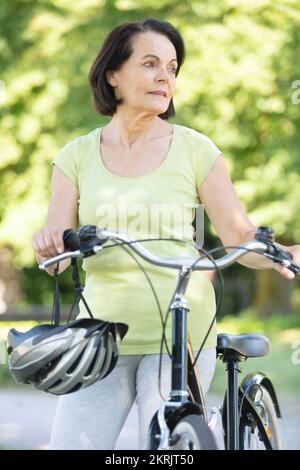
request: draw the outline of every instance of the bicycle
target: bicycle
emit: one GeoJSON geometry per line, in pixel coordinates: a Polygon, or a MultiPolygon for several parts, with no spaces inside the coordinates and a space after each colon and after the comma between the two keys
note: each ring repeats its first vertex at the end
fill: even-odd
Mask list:
{"type": "MultiPolygon", "coordinates": [[[[94,255],[104,249],[109,240],[115,241],[117,245],[125,245],[145,260],[157,266],[176,269],[180,272],[177,285],[168,310],[172,313],[172,354],[171,391],[169,399],[163,402],[151,421],[148,433],[148,450],[189,450],[216,449],[216,444],[211,430],[215,422],[215,413],[208,419],[198,371],[194,366],[196,361],[188,335],[187,322],[188,304],[184,296],[191,275],[194,270],[222,269],[231,265],[239,258],[250,251],[258,253],[291,269],[295,274],[300,275],[300,266],[293,263],[290,255],[274,245],[273,230],[267,227],[259,227],[253,240],[239,245],[231,252],[216,260],[210,257],[208,261],[186,257],[162,258],[151,253],[142,244],[125,233],[121,233],[107,229],[98,229],[94,226],[83,226],[75,233],[71,230],[66,231],[64,235],[65,248],[72,250],[51,258],[38,266],[42,270],[67,258],[81,258],[94,255]]],[[[222,420],[225,448],[230,450],[263,448],[268,449],[280,449],[282,445],[279,430],[278,421],[281,416],[279,404],[273,384],[267,376],[258,372],[247,375],[239,387],[238,382],[238,363],[247,358],[265,356],[269,351],[269,340],[265,336],[257,334],[231,335],[219,333],[217,341],[217,355],[227,366],[227,388],[222,409],[222,420]]],[[[205,256],[211,255],[205,251],[205,256]]]]}

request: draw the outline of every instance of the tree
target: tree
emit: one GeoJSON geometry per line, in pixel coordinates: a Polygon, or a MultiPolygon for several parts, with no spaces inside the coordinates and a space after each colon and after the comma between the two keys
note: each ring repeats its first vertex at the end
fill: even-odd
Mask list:
{"type": "MultiPolygon", "coordinates": [[[[133,0],[104,0],[96,2],[81,0],[68,1],[4,0],[0,6],[0,21],[1,79],[5,86],[7,99],[0,108],[1,184],[0,214],[1,222],[0,246],[12,246],[14,266],[22,272],[21,282],[28,301],[35,301],[38,293],[33,290],[36,268],[31,242],[32,233],[44,225],[50,190],[51,162],[61,146],[72,139],[106,123],[108,119],[94,113],[87,77],[89,69],[107,33],[119,23],[153,17],[169,21],[180,30],[187,46],[187,57],[178,80],[175,104],[177,113],[176,122],[192,127],[211,137],[222,151],[229,166],[235,187],[254,224],[272,225],[280,243],[292,244],[300,241],[300,224],[298,216],[300,192],[299,127],[299,104],[292,98],[298,91],[291,86],[300,76],[300,6],[296,0],[239,2],[220,1],[144,0],[140,4],[133,0]]],[[[270,270],[256,275],[275,279],[276,273],[270,270]]],[[[50,281],[42,280],[46,299],[50,281]]],[[[213,228],[209,227],[210,234],[216,235],[213,228]]],[[[262,283],[258,281],[257,290],[261,289],[262,283]]]]}

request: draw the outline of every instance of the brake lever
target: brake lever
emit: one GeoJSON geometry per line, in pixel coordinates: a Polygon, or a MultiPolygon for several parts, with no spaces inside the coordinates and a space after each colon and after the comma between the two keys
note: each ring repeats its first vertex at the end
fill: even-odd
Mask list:
{"type": "Polygon", "coordinates": [[[291,254],[286,252],[282,250],[278,250],[278,248],[274,245],[268,247],[269,250],[270,248],[270,252],[265,254],[265,257],[269,258],[271,260],[275,263],[278,263],[283,266],[287,268],[295,274],[300,276],[300,266],[299,266],[291,261],[293,259],[291,254]]]}
{"type": "Polygon", "coordinates": [[[274,232],[272,228],[264,226],[260,226],[257,230],[254,238],[267,244],[267,251],[265,254],[265,256],[273,261],[273,262],[278,263],[287,268],[291,271],[296,275],[300,276],[300,266],[292,262],[293,258],[291,254],[285,251],[278,247],[274,243],[275,239],[274,236],[274,232]]]}
{"type": "Polygon", "coordinates": [[[79,241],[80,251],[82,253],[84,258],[94,255],[96,251],[100,251],[105,243],[108,239],[107,237],[102,239],[97,236],[98,230],[97,226],[90,225],[86,225],[78,229],[76,233],[79,241]],[[96,250],[95,249],[96,247],[100,247],[96,250]]]}

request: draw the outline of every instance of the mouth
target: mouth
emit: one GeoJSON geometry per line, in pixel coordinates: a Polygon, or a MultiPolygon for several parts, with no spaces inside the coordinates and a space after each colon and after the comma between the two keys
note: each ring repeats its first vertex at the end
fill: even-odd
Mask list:
{"type": "Polygon", "coordinates": [[[162,91],[156,91],[154,92],[147,92],[150,94],[158,96],[167,97],[166,93],[162,91]]]}

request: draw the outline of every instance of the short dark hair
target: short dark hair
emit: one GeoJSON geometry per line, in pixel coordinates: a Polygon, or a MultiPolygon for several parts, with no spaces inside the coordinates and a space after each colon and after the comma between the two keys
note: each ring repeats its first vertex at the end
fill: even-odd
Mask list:
{"type": "MultiPolygon", "coordinates": [[[[93,64],[89,73],[89,80],[92,90],[95,110],[100,114],[112,116],[116,112],[117,106],[122,103],[122,99],[116,99],[113,88],[108,82],[106,78],[106,72],[119,70],[121,66],[131,55],[133,51],[132,42],[132,37],[137,34],[151,31],[159,33],[166,36],[172,43],[176,50],[178,66],[176,72],[177,77],[185,56],[185,48],[183,40],[180,34],[170,23],[153,19],[148,19],[138,22],[130,22],[124,23],[113,29],[106,38],[93,64]]],[[[159,115],[160,118],[165,119],[175,116],[175,111],[172,97],[167,111],[159,115]]]]}

